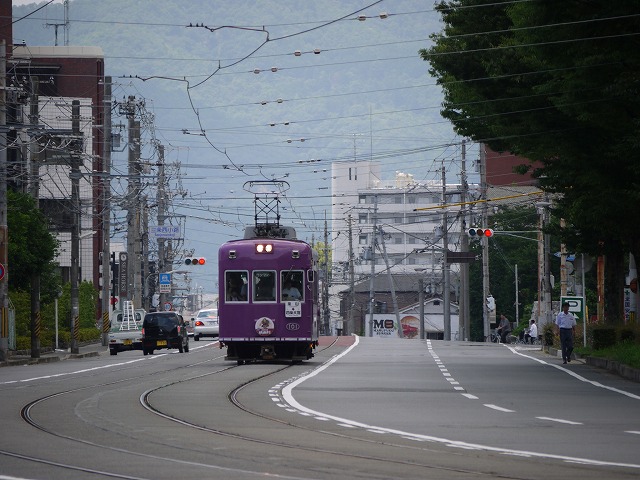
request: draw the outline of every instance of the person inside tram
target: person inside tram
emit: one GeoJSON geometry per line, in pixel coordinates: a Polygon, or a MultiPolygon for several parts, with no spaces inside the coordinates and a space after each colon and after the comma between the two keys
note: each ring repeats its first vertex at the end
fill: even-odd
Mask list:
{"type": "Polygon", "coordinates": [[[287,280],[284,287],[282,291],[282,300],[285,301],[297,300],[297,301],[301,300],[302,296],[300,291],[292,285],[291,281],[287,280]]]}

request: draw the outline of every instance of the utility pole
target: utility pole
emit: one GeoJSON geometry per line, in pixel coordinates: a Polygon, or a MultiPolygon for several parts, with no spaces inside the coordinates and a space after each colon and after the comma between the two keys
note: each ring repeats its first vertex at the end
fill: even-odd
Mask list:
{"type": "Polygon", "coordinates": [[[129,175],[127,201],[127,260],[129,265],[127,279],[127,286],[133,289],[127,288],[129,300],[133,301],[134,308],[141,308],[141,298],[140,283],[141,267],[140,208],[140,122],[135,119],[136,108],[135,97],[131,96],[128,99],[126,109],[128,117],[128,171],[129,175]]]}
{"type": "MultiPolygon", "coordinates": [[[[159,168],[158,173],[157,202],[158,207],[157,214],[157,221],[160,228],[164,225],[166,217],[167,202],[165,186],[166,182],[165,171],[164,145],[158,145],[159,168]]],[[[157,238],[158,248],[158,274],[170,271],[167,267],[167,255],[165,247],[165,238],[157,238]]],[[[159,292],[159,300],[158,305],[160,309],[164,303],[166,298],[166,294],[162,292],[159,292]]]]}
{"type": "Polygon", "coordinates": [[[398,327],[398,338],[404,338],[402,327],[400,320],[399,312],[396,293],[395,288],[386,250],[386,244],[384,240],[384,233],[381,228],[379,230],[383,252],[383,257],[385,262],[385,266],[387,271],[392,298],[393,306],[396,318],[396,323],[398,327]]]}
{"type": "Polygon", "coordinates": [[[102,313],[102,346],[108,345],[108,334],[110,330],[110,283],[111,279],[110,256],[110,196],[111,144],[111,96],[112,94],[111,77],[105,77],[104,90],[104,112],[103,116],[104,122],[104,139],[102,173],[102,192],[103,196],[101,213],[102,219],[102,283],[101,287],[102,295],[101,303],[102,313]]]}
{"type": "MultiPolygon", "coordinates": [[[[373,227],[371,245],[371,260],[369,298],[369,312],[370,316],[369,323],[369,337],[373,337],[374,315],[375,287],[374,283],[375,277],[376,249],[377,243],[377,213],[378,199],[377,195],[374,195],[373,227]]],[[[365,336],[367,330],[365,324],[365,336]]]]}
{"type": "MultiPolygon", "coordinates": [[[[7,199],[7,148],[0,148],[0,264],[5,272],[3,277],[0,281],[0,361],[5,361],[8,357],[9,340],[8,299],[8,267],[7,263],[8,253],[7,199]]],[[[4,39],[0,41],[0,145],[7,145],[6,118],[7,107],[6,100],[6,42],[4,39]]]]}
{"type": "MultiPolygon", "coordinates": [[[[32,273],[31,278],[30,306],[31,354],[31,358],[40,358],[40,336],[41,322],[40,299],[40,273],[32,273]]],[[[39,169],[40,165],[38,148],[34,139],[31,146],[30,158],[31,166],[30,171],[29,192],[34,201],[37,209],[38,208],[39,190],[39,169]]],[[[31,82],[30,113],[29,123],[33,125],[37,125],[39,117],[39,82],[38,77],[32,77],[31,82]]]]}
{"type": "MultiPolygon", "coordinates": [[[[490,326],[490,316],[487,304],[487,299],[490,293],[489,284],[489,261],[488,238],[484,237],[481,239],[482,253],[482,267],[483,289],[483,334],[485,339],[489,342],[490,326]]],[[[480,144],[480,177],[482,208],[482,225],[486,227],[488,224],[488,212],[487,191],[488,187],[486,181],[486,153],[484,144],[480,144]]]]}
{"type": "Polygon", "coordinates": [[[349,328],[353,329],[354,315],[355,291],[355,282],[354,261],[352,235],[352,217],[349,213],[348,220],[348,225],[349,263],[349,279],[350,287],[349,292],[348,315],[348,325],[343,327],[343,331],[345,335],[349,333],[348,330],[349,328]]]}
{"type": "MultiPolygon", "coordinates": [[[[470,307],[469,284],[469,263],[464,262],[459,264],[460,270],[461,296],[459,300],[459,339],[467,341],[470,337],[470,307]]],[[[463,139],[461,147],[461,184],[462,188],[461,195],[462,211],[461,224],[460,247],[460,252],[469,252],[469,239],[466,233],[467,227],[467,214],[468,210],[466,205],[468,194],[468,187],[466,167],[466,143],[463,139]]]]}
{"type": "Polygon", "coordinates": [[[451,340],[451,329],[450,306],[450,267],[448,261],[448,219],[446,207],[446,171],[443,163],[442,168],[442,183],[443,192],[442,196],[443,210],[443,274],[444,278],[443,299],[444,341],[448,341],[451,340]]]}
{"type": "Polygon", "coordinates": [[[330,276],[328,257],[328,227],[326,210],[325,210],[324,233],[324,256],[325,272],[323,284],[323,331],[325,335],[329,334],[330,317],[329,302],[329,274],[330,276]]]}
{"type": "Polygon", "coordinates": [[[424,281],[422,277],[418,279],[418,293],[420,326],[419,329],[420,335],[420,339],[425,340],[424,310],[424,302],[425,298],[424,291],[424,281]]]}
{"type": "MultiPolygon", "coordinates": [[[[81,217],[81,210],[79,184],[80,178],[80,152],[73,151],[70,153],[71,169],[70,177],[71,181],[72,217],[71,236],[71,273],[70,277],[71,281],[71,353],[75,354],[79,353],[78,339],[79,335],[79,236],[81,217]]],[[[72,100],[72,135],[78,139],[80,136],[80,100],[72,100]]]]}

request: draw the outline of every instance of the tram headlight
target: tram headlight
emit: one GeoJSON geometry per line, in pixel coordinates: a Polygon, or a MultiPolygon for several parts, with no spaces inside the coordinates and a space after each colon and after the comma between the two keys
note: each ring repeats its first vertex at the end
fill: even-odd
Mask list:
{"type": "Polygon", "coordinates": [[[260,254],[265,253],[273,253],[273,245],[271,244],[256,244],[256,253],[260,254]]]}

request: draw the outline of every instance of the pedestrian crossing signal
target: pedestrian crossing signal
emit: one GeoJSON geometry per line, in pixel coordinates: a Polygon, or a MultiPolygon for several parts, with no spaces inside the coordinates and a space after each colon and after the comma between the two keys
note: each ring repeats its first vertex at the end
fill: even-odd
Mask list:
{"type": "Polygon", "coordinates": [[[468,233],[469,237],[474,238],[480,238],[485,237],[489,238],[493,236],[494,232],[493,233],[493,229],[487,228],[470,228],[467,233],[468,233]]]}
{"type": "Polygon", "coordinates": [[[189,258],[185,259],[185,265],[203,265],[206,263],[206,259],[201,257],[197,257],[193,258],[189,258]]]}

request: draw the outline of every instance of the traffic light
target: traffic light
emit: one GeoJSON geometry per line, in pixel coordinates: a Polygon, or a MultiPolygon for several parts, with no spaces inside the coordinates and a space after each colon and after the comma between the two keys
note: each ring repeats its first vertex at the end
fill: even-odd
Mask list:
{"type": "Polygon", "coordinates": [[[206,259],[202,257],[191,257],[193,258],[189,258],[185,259],[185,265],[203,265],[206,263],[206,259]]]}
{"type": "Polygon", "coordinates": [[[494,232],[493,233],[493,229],[487,228],[469,228],[467,234],[468,232],[469,237],[474,238],[480,238],[485,237],[489,238],[493,236],[494,232]]]}

